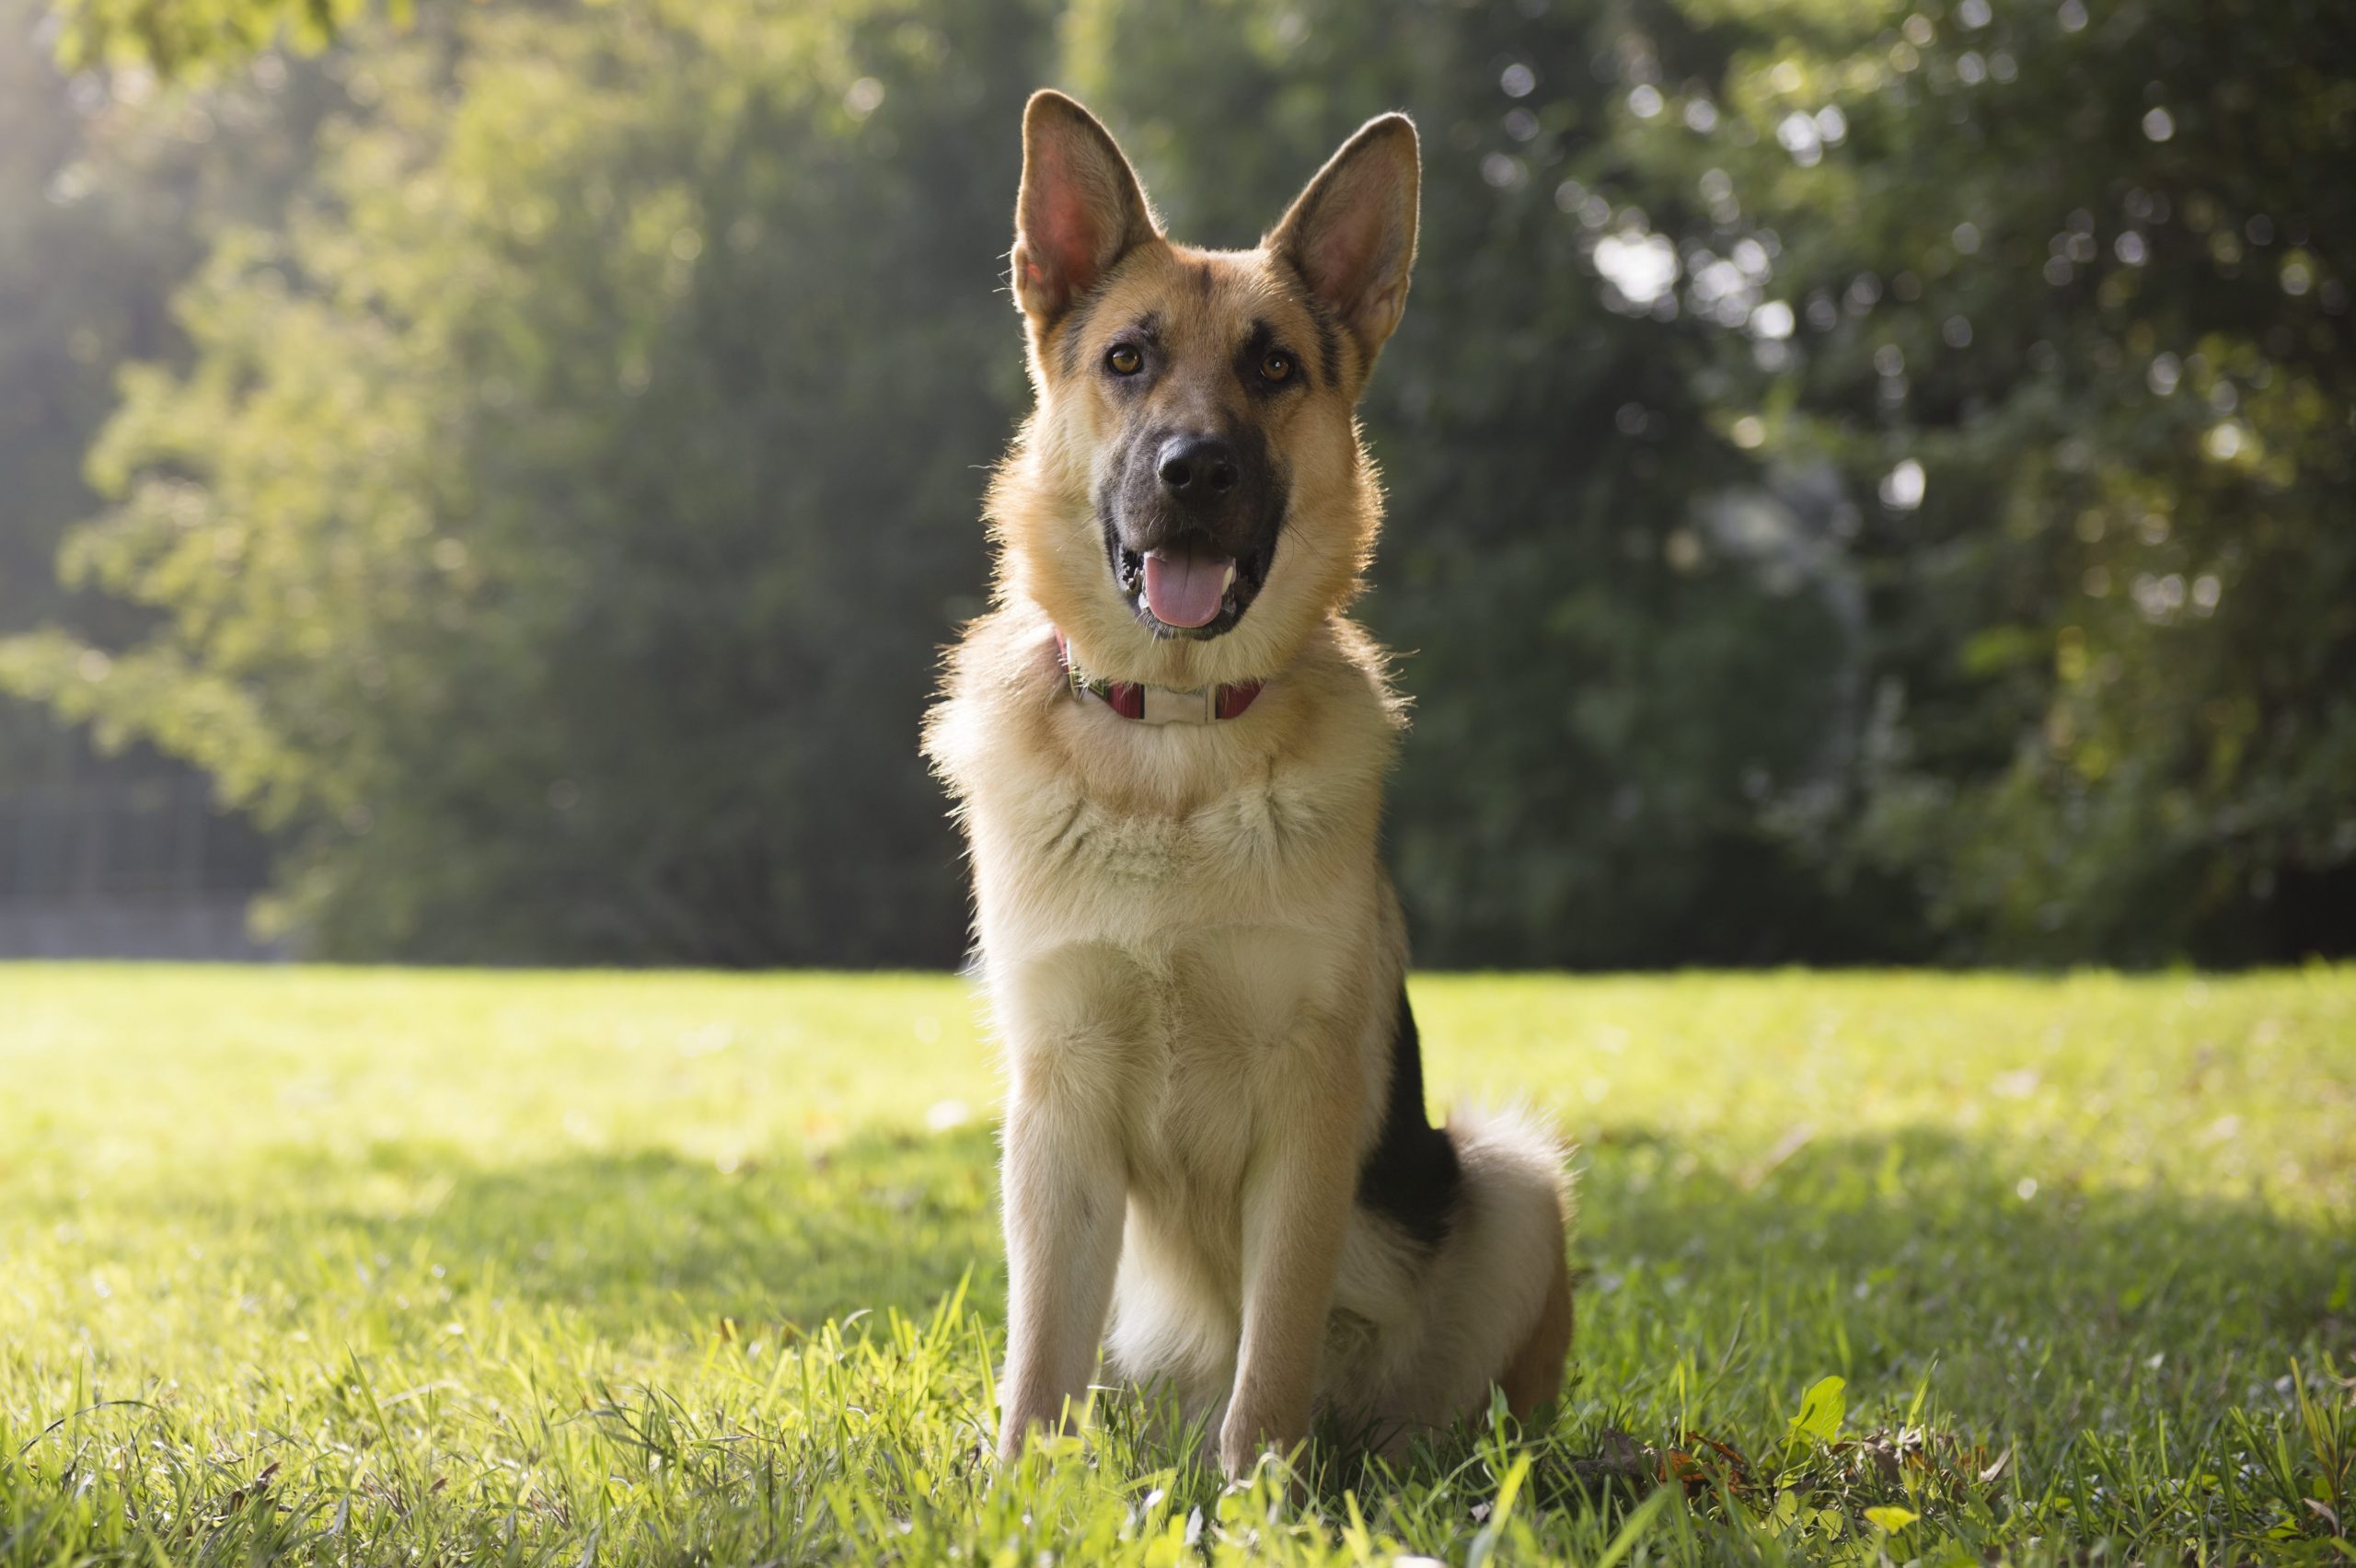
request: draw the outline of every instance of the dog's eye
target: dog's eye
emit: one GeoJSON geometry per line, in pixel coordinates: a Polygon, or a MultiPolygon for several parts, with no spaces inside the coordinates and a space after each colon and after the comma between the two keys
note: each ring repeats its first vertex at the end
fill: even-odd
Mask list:
{"type": "Polygon", "coordinates": [[[1106,365],[1115,375],[1126,376],[1138,374],[1142,368],[1142,354],[1134,345],[1121,344],[1111,349],[1106,357],[1106,365]]]}
{"type": "Polygon", "coordinates": [[[1264,380],[1273,384],[1285,382],[1294,375],[1295,365],[1292,356],[1282,351],[1269,351],[1264,357],[1260,365],[1260,374],[1264,380]]]}

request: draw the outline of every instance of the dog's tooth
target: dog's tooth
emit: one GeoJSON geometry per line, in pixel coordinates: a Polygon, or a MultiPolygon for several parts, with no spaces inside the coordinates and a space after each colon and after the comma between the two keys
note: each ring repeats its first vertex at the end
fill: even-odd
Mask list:
{"type": "Polygon", "coordinates": [[[1231,588],[1235,582],[1238,575],[1237,562],[1230,559],[1225,570],[1222,582],[1222,592],[1231,588]]]}

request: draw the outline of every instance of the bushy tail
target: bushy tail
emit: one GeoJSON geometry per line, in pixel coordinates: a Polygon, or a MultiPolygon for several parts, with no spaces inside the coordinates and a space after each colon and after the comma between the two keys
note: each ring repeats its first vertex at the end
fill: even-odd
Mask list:
{"type": "Polygon", "coordinates": [[[1450,1344],[1456,1363],[1445,1420],[1473,1414],[1492,1383],[1503,1387],[1518,1417],[1551,1399],[1559,1387],[1570,1335],[1571,1315],[1565,1258],[1566,1237],[1575,1210],[1567,1143],[1532,1111],[1516,1108],[1460,1110],[1450,1114],[1447,1128],[1464,1174],[1460,1213],[1449,1243],[1439,1317],[1449,1329],[1430,1344],[1450,1344]]]}

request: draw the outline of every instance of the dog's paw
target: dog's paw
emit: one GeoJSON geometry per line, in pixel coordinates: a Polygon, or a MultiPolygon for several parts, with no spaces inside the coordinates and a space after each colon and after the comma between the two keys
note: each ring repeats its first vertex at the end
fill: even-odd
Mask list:
{"type": "Polygon", "coordinates": [[[1262,1464],[1272,1461],[1283,1467],[1298,1450],[1300,1439],[1298,1435],[1287,1436],[1276,1424],[1238,1408],[1230,1410],[1221,1426],[1219,1440],[1219,1458],[1222,1475],[1230,1483],[1240,1484],[1248,1482],[1262,1464]]]}

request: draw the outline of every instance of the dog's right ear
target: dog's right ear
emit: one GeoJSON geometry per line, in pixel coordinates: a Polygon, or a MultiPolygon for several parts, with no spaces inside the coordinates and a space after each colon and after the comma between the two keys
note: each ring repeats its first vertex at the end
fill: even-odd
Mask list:
{"type": "Polygon", "coordinates": [[[1052,90],[1040,90],[1030,98],[1024,116],[1024,162],[1017,211],[1017,236],[1011,257],[1014,287],[1022,308],[1042,332],[1053,324],[1128,250],[1160,234],[1137,179],[1114,141],[1097,120],[1071,98],[1052,90]]]}

